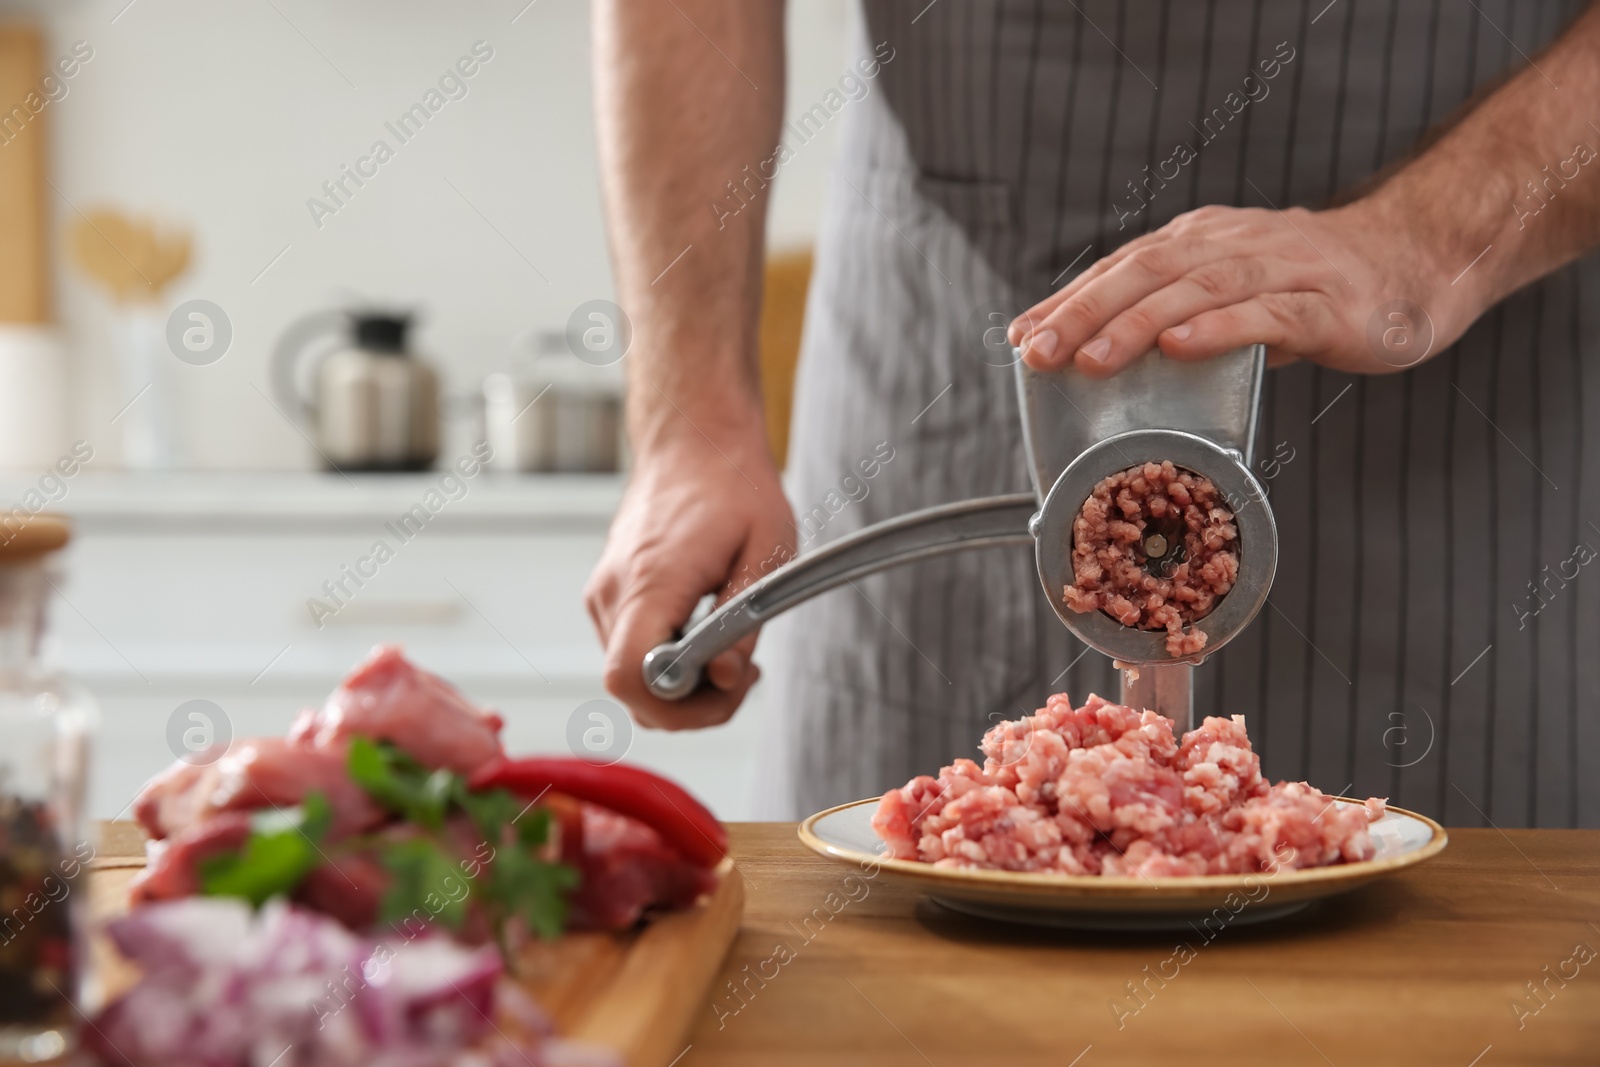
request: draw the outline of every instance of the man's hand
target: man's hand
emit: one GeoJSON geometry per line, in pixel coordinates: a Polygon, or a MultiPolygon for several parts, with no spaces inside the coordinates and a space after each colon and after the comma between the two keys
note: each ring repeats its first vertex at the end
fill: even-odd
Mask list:
{"type": "Polygon", "coordinates": [[[1069,363],[1091,377],[1110,377],[1153,347],[1178,360],[1207,360],[1243,344],[1266,343],[1273,364],[1304,358],[1350,373],[1385,373],[1406,369],[1452,342],[1472,321],[1459,300],[1449,299],[1446,268],[1428,259],[1425,246],[1414,245],[1402,219],[1388,219],[1381,203],[1360,201],[1331,211],[1251,209],[1210,206],[1180,216],[1161,229],[1124,245],[1017,319],[1010,329],[1011,342],[1024,346],[1024,358],[1034,369],[1053,369],[1069,363]],[[1408,313],[1399,329],[1384,318],[1375,332],[1370,326],[1382,307],[1402,301],[1425,312],[1425,322],[1408,313]]]}
{"type": "Polygon", "coordinates": [[[751,662],[754,636],[707,666],[711,688],[676,703],[657,700],[643,686],[642,659],[654,645],[672,638],[707,592],[725,599],[793,552],[793,523],[767,441],[757,358],[767,192],[760,164],[776,156],[784,99],[783,0],[675,0],[671,3],[599,0],[593,4],[594,73],[601,176],[619,301],[633,321],[633,352],[628,355],[627,424],[636,464],[585,600],[606,649],[605,685],[645,727],[707,727],[729,719],[758,674],[751,662]]]}
{"type": "Polygon", "coordinates": [[[1345,206],[1323,211],[1204,207],[1113,252],[1016,320],[1007,335],[1037,370],[1071,365],[1093,377],[1108,377],[1154,346],[1173,359],[1206,359],[1243,344],[1265,342],[1274,363],[1301,357],[1346,372],[1387,373],[1416,365],[1454,342],[1479,315],[1515,291],[1600,245],[1600,128],[1590,124],[1585,108],[1600,95],[1600,3],[1591,4],[1554,44],[1472,106],[1372,191],[1345,206]]]}
{"type": "Polygon", "coordinates": [[[760,674],[751,660],[756,638],[753,634],[710,662],[706,672],[710,686],[680,701],[662,701],[648,692],[641,673],[644,654],[661,642],[673,639],[704,594],[716,593],[720,604],[775,566],[794,557],[793,516],[765,441],[720,444],[687,438],[656,451],[634,471],[600,561],[585,590],[585,602],[606,649],[605,684],[642,725],[670,729],[707,727],[722,723],[732,715],[760,674]]]}

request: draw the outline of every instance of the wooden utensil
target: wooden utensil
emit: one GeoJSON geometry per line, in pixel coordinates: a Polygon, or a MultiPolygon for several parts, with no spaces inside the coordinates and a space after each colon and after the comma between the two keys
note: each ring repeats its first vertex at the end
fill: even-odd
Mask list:
{"type": "Polygon", "coordinates": [[[124,214],[111,207],[92,208],[78,217],[71,228],[69,247],[77,264],[84,273],[105,287],[116,302],[123,305],[158,302],[163,289],[187,268],[191,253],[191,240],[188,232],[160,228],[154,220],[124,214]]]}

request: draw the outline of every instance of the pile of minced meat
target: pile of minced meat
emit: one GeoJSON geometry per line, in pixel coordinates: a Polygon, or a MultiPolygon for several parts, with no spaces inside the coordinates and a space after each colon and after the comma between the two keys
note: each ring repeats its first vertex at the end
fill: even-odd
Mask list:
{"type": "Polygon", "coordinates": [[[1125,626],[1167,631],[1166,650],[1174,657],[1195,655],[1206,646],[1206,633],[1190,625],[1208,615],[1236,581],[1238,570],[1238,534],[1232,513],[1212,481],[1167,462],[1142,464],[1100,480],[1073,522],[1073,583],[1064,589],[1066,607],[1076,612],[1103,611],[1125,626]]]}
{"type": "Polygon", "coordinates": [[[1173,721],[1150,711],[1139,711],[1093,696],[1076,709],[1065,694],[1056,694],[1033,716],[993,726],[982,739],[983,765],[961,758],[934,777],[921,776],[884,795],[871,823],[893,858],[918,860],[945,867],[1148,877],[1235,874],[1321,866],[1372,858],[1375,850],[1366,826],[1384,813],[1385,801],[1374,797],[1362,807],[1339,803],[1304,782],[1270,784],[1263,779],[1241,717],[1207,717],[1199,728],[1175,738],[1173,721]]]}

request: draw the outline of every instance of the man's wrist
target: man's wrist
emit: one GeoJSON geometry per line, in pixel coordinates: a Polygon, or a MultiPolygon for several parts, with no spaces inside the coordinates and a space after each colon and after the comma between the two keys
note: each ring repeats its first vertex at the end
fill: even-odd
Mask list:
{"type": "Polygon", "coordinates": [[[764,414],[759,397],[740,390],[726,390],[716,393],[699,393],[692,397],[675,398],[652,381],[644,380],[631,383],[627,424],[630,443],[637,461],[648,461],[656,457],[709,448],[731,456],[757,456],[770,457],[764,414]]]}
{"type": "Polygon", "coordinates": [[[1413,202],[1408,195],[1411,183],[1400,176],[1348,207],[1366,213],[1365,233],[1387,247],[1379,250],[1376,265],[1386,274],[1385,289],[1389,298],[1412,302],[1426,312],[1435,335],[1435,353],[1458,337],[1497,299],[1493,269],[1484,265],[1484,250],[1496,242],[1499,227],[1490,219],[1473,219],[1470,211],[1447,225],[1439,215],[1436,205],[1413,202]]]}

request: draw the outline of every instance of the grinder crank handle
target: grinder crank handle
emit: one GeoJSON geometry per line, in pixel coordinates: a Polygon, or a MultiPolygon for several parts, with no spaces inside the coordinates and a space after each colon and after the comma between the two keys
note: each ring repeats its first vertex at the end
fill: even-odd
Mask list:
{"type": "Polygon", "coordinates": [[[643,677],[651,693],[664,700],[681,700],[699,686],[705,665],[774,616],[818,594],[859,577],[899,565],[957,551],[1003,545],[1033,544],[1028,525],[1039,504],[1032,492],[967,501],[926,509],[870,526],[770,572],[709,614],[675,641],[661,644],[643,657],[643,677]]]}

